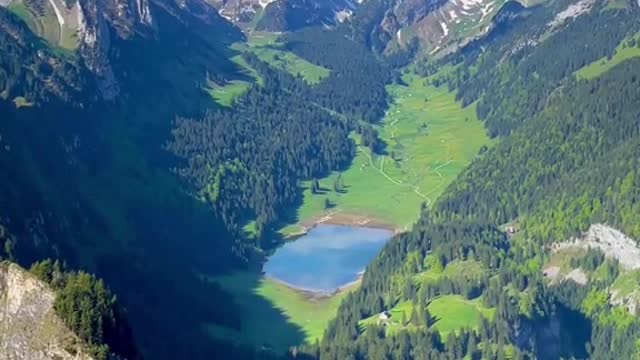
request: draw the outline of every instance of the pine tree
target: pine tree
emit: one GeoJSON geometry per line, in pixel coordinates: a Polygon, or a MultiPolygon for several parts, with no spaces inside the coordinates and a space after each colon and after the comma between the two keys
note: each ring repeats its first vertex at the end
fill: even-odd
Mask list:
{"type": "Polygon", "coordinates": [[[318,180],[314,178],[311,185],[311,190],[312,194],[317,194],[320,190],[320,185],[318,180]]]}
{"type": "Polygon", "coordinates": [[[433,319],[427,306],[424,308],[423,317],[424,321],[423,319],[424,324],[426,327],[430,327],[433,323],[433,319]]]}

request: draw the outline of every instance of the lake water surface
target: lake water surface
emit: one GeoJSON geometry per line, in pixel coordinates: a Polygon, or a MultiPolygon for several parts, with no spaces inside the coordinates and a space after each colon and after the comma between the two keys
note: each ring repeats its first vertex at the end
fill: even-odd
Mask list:
{"type": "Polygon", "coordinates": [[[286,283],[293,287],[310,291],[325,292],[331,292],[357,279],[358,275],[379,252],[384,245],[393,235],[393,231],[382,229],[335,225],[328,225],[320,224],[312,229],[309,233],[293,242],[286,244],[277,250],[274,255],[270,257],[264,267],[266,275],[286,283]]]}

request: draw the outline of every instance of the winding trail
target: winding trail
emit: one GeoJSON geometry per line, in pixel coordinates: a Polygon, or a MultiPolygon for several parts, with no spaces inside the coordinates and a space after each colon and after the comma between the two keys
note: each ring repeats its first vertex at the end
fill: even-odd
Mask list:
{"type": "MultiPolygon", "coordinates": [[[[421,193],[419,186],[403,183],[402,181],[394,179],[386,173],[384,171],[384,164],[385,156],[382,155],[380,164],[380,168],[376,167],[371,156],[358,145],[358,149],[368,158],[371,167],[384,176],[387,180],[396,185],[410,188],[420,197],[426,201],[426,205],[429,207],[432,201],[428,195],[432,193],[440,187],[444,183],[445,179],[443,175],[438,170],[451,163],[451,159],[432,170],[441,178],[440,183],[432,189],[429,193],[425,194],[421,193]]],[[[393,121],[388,125],[392,127],[391,134],[391,139],[395,138],[397,128],[396,125],[400,119],[397,114],[401,111],[396,109],[393,121]]],[[[396,101],[396,105],[401,105],[405,100],[404,96],[396,101]]]]}
{"type": "Polygon", "coordinates": [[[394,184],[400,186],[412,188],[415,193],[426,201],[426,205],[429,206],[431,203],[431,199],[420,192],[418,186],[414,186],[409,184],[406,184],[392,178],[387,174],[383,170],[384,155],[382,156],[382,160],[380,169],[375,166],[370,155],[368,154],[358,145],[358,149],[367,157],[370,163],[371,167],[377,171],[381,174],[388,180],[394,184]]]}

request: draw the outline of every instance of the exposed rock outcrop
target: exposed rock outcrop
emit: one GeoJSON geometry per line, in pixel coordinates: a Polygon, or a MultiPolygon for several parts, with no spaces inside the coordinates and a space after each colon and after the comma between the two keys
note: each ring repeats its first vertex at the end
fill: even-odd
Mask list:
{"type": "Polygon", "coordinates": [[[55,294],[48,286],[25,270],[14,264],[6,263],[0,263],[0,359],[7,360],[72,360],[88,360],[92,358],[83,351],[82,341],[66,327],[54,311],[55,294]]]}
{"type": "Polygon", "coordinates": [[[582,237],[575,238],[569,241],[553,244],[550,249],[555,252],[568,248],[575,247],[587,249],[592,248],[599,249],[608,257],[617,259],[622,267],[628,270],[632,270],[640,268],[640,248],[635,241],[618,230],[603,224],[593,224],[582,237]]]}
{"type": "Polygon", "coordinates": [[[254,23],[257,30],[277,32],[291,30],[310,25],[334,25],[348,20],[355,9],[363,0],[356,1],[352,0],[208,0],[212,5],[217,8],[222,16],[243,28],[250,23],[254,23]]]}

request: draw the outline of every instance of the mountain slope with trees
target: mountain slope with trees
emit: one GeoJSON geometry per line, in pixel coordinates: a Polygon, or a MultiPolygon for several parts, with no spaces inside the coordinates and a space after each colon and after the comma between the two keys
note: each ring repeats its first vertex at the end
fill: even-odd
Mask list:
{"type": "Polygon", "coordinates": [[[638,5],[631,1],[624,8],[612,9],[607,2],[595,2],[589,12],[567,21],[559,28],[549,29],[548,22],[571,2],[563,2],[540,7],[523,13],[524,20],[497,27],[494,32],[441,63],[421,67],[432,75],[429,80],[457,90],[461,99],[478,90],[469,102],[479,99],[478,114],[490,128],[501,129],[499,117],[513,121],[494,134],[502,136],[497,145],[483,154],[447,189],[431,210],[427,208],[411,232],[395,237],[367,269],[361,288],[346,299],[319,347],[308,347],[307,352],[322,359],[385,357],[398,359],[529,358],[589,357],[603,359],[638,356],[636,345],[640,321],[625,308],[610,304],[607,287],[618,276],[617,265],[606,267],[602,256],[591,266],[587,257],[580,258],[585,269],[602,266],[603,280],[581,284],[568,279],[560,283],[549,282],[542,273],[542,264],[549,255],[546,245],[582,233],[593,223],[606,222],[637,238],[637,170],[639,130],[637,103],[640,63],[637,58],[624,61],[593,80],[578,80],[573,72],[614,50],[622,42],[637,33],[638,5]],[[429,312],[431,302],[451,294],[479,300],[488,308],[495,308],[495,317],[482,320],[478,328],[462,328],[443,339],[429,312]],[[393,315],[398,306],[405,308],[408,300],[414,309],[400,321],[401,330],[385,329],[385,323],[362,325],[361,321],[389,309],[393,315]],[[484,270],[479,279],[452,276],[446,268],[478,261],[484,270]],[[453,72],[437,72],[438,67],[450,62],[457,66],[453,72]],[[585,27],[608,29],[599,33],[584,31],[585,27]],[[589,43],[589,51],[569,51],[589,43]],[[499,228],[503,223],[517,224],[499,228]]]}

